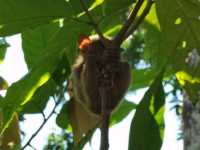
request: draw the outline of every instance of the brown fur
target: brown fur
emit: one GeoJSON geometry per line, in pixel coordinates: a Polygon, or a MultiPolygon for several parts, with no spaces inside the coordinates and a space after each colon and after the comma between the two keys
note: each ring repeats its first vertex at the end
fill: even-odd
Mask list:
{"type": "Polygon", "coordinates": [[[108,113],[112,112],[114,108],[118,105],[120,101],[123,97],[129,85],[130,79],[130,68],[128,62],[121,61],[120,56],[120,49],[107,49],[101,44],[100,40],[95,40],[84,50],[84,54],[80,52],[80,56],[78,57],[75,65],[73,65],[72,71],[73,85],[73,89],[77,100],[78,100],[88,109],[92,112],[98,115],[102,113],[102,101],[100,92],[99,88],[103,86],[106,90],[106,94],[107,100],[106,105],[106,109],[108,113]]]}

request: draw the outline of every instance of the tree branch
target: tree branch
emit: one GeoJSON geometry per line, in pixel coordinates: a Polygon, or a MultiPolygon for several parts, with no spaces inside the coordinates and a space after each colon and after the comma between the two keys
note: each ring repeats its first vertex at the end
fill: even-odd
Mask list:
{"type": "Polygon", "coordinates": [[[107,112],[107,101],[108,103],[107,99],[108,101],[107,96],[107,92],[105,87],[103,85],[101,88],[100,86],[101,102],[101,108],[102,120],[101,129],[100,127],[101,133],[101,139],[100,150],[108,150],[109,148],[109,123],[110,113],[107,112]]]}
{"type": "Polygon", "coordinates": [[[100,150],[108,150],[109,148],[109,120],[110,116],[108,113],[107,115],[103,115],[103,119],[101,127],[100,131],[101,129],[101,141],[100,150]]]}
{"type": "Polygon", "coordinates": [[[149,12],[153,3],[154,3],[153,0],[148,0],[147,4],[144,10],[136,22],[133,24],[132,25],[125,35],[124,34],[123,41],[127,39],[130,35],[134,33],[137,28],[138,28],[141,23],[145,18],[149,12]]]}
{"type": "Polygon", "coordinates": [[[29,145],[28,146],[34,150],[38,150],[36,148],[29,143],[29,145]]]}
{"type": "Polygon", "coordinates": [[[90,13],[87,8],[83,0],[80,0],[81,5],[84,11],[88,17],[91,22],[91,24],[94,28],[96,32],[100,38],[100,41],[105,45],[103,46],[107,45],[107,41],[106,38],[105,38],[100,30],[98,25],[95,20],[90,13]]]}
{"type": "Polygon", "coordinates": [[[33,100],[32,102],[35,107],[39,110],[43,118],[44,120],[46,116],[45,115],[41,107],[33,100]]]}
{"type": "Polygon", "coordinates": [[[114,39],[114,43],[118,45],[121,45],[122,41],[123,43],[123,38],[128,30],[129,30],[129,28],[132,24],[134,22],[139,10],[141,7],[144,1],[145,0],[138,0],[138,1],[135,6],[131,13],[130,14],[128,18],[123,25],[121,29],[114,39]]]}

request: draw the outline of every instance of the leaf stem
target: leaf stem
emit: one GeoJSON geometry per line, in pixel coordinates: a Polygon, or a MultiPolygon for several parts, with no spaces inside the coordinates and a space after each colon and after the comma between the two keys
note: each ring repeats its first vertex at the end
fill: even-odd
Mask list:
{"type": "Polygon", "coordinates": [[[88,17],[91,22],[91,24],[94,28],[100,39],[100,40],[104,45],[105,47],[107,44],[107,40],[104,36],[99,28],[99,27],[92,15],[90,13],[85,4],[83,0],[80,0],[81,5],[84,11],[88,17]]]}
{"type": "Polygon", "coordinates": [[[100,150],[108,150],[109,148],[109,123],[110,113],[108,113],[107,108],[107,104],[108,100],[107,95],[107,90],[105,89],[108,89],[104,86],[100,87],[99,89],[101,96],[101,109],[102,121],[100,129],[101,131],[101,139],[100,150]]]}

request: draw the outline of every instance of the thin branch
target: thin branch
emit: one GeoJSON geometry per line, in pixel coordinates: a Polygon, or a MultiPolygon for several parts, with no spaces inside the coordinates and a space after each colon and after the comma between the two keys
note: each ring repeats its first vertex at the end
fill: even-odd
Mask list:
{"type": "Polygon", "coordinates": [[[91,22],[91,24],[94,28],[96,32],[100,38],[101,42],[105,45],[103,46],[107,45],[107,41],[106,38],[105,38],[100,30],[98,25],[93,17],[88,10],[84,2],[84,0],[80,0],[81,5],[86,14],[91,22]]]}
{"type": "Polygon", "coordinates": [[[123,38],[123,41],[127,39],[130,35],[134,33],[137,28],[138,28],[141,23],[145,18],[149,12],[153,3],[154,3],[153,0],[148,0],[147,4],[144,10],[141,15],[140,15],[138,19],[131,27],[127,32],[123,38]]]}
{"type": "Polygon", "coordinates": [[[141,7],[144,1],[145,0],[138,0],[138,1],[135,6],[131,13],[130,14],[128,18],[123,25],[121,29],[114,39],[114,43],[118,45],[121,45],[122,41],[123,43],[123,38],[126,33],[129,29],[129,28],[133,23],[134,22],[137,15],[139,11],[139,10],[141,7]]]}
{"type": "Polygon", "coordinates": [[[54,113],[57,107],[61,101],[62,100],[58,100],[54,106],[52,110],[49,115],[45,118],[44,118],[43,122],[40,126],[36,131],[33,135],[32,133],[32,135],[25,145],[20,149],[23,150],[26,148],[26,147],[32,145],[30,144],[31,142],[37,135],[44,126],[54,113]]]}
{"type": "Polygon", "coordinates": [[[33,135],[32,133],[32,135],[25,145],[20,149],[23,150],[26,148],[26,147],[31,145],[31,141],[37,136],[40,131],[44,126],[47,122],[52,116],[56,111],[57,106],[59,105],[62,100],[63,96],[64,98],[64,94],[65,92],[67,87],[63,87],[62,91],[60,92],[57,99],[58,99],[57,101],[54,99],[55,104],[52,110],[48,116],[43,119],[43,122],[40,126],[36,131],[33,135]]]}
{"type": "Polygon", "coordinates": [[[36,148],[29,143],[29,145],[28,146],[32,148],[34,150],[38,150],[36,148]]]}
{"type": "Polygon", "coordinates": [[[42,115],[44,120],[46,117],[41,107],[33,100],[32,103],[33,101],[33,105],[35,105],[42,115]]]}

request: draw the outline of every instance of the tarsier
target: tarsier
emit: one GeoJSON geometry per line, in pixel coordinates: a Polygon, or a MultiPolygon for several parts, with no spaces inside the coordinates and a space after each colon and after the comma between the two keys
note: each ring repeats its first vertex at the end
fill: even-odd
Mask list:
{"type": "Polygon", "coordinates": [[[106,113],[110,114],[120,101],[124,95],[128,87],[130,80],[130,68],[128,63],[124,61],[121,61],[120,56],[120,49],[108,49],[103,45],[99,39],[94,39],[87,37],[85,37],[79,47],[80,49],[80,54],[77,60],[77,62],[73,67],[72,71],[74,82],[77,83],[74,87],[74,91],[76,95],[77,100],[83,102],[90,111],[98,115],[102,114],[102,98],[100,88],[104,88],[106,91],[106,97],[107,99],[105,103],[105,107],[106,113]],[[89,43],[84,43],[86,39],[89,43]]]}
{"type": "Polygon", "coordinates": [[[133,33],[149,11],[152,4],[152,0],[149,0],[141,16],[136,19],[137,14],[144,1],[145,0],[138,0],[135,6],[128,19],[124,24],[118,34],[112,39],[105,38],[98,28],[97,24],[95,24],[94,20],[88,11],[84,4],[83,0],[80,0],[84,10],[93,24],[96,31],[98,35],[98,38],[94,38],[85,36],[81,37],[78,46],[79,44],[79,55],[75,63],[72,67],[72,87],[74,94],[74,98],[84,106],[89,112],[101,117],[102,118],[101,135],[101,150],[107,150],[109,146],[108,141],[108,137],[109,117],[113,111],[117,106],[120,102],[128,88],[131,78],[130,68],[129,64],[121,59],[120,54],[121,50],[120,46],[125,39],[131,34],[133,33]]]}
{"type": "MultiPolygon", "coordinates": [[[[101,115],[103,120],[105,117],[109,117],[110,113],[114,110],[120,101],[123,97],[129,85],[130,79],[131,78],[130,71],[130,67],[128,63],[120,59],[120,53],[121,49],[119,47],[107,49],[102,43],[99,39],[95,39],[88,37],[84,37],[80,42],[79,46],[80,52],[76,62],[73,66],[72,69],[73,90],[75,95],[76,100],[83,104],[88,110],[97,115],[101,115]]],[[[111,42],[108,39],[107,42],[111,42]]]]}

